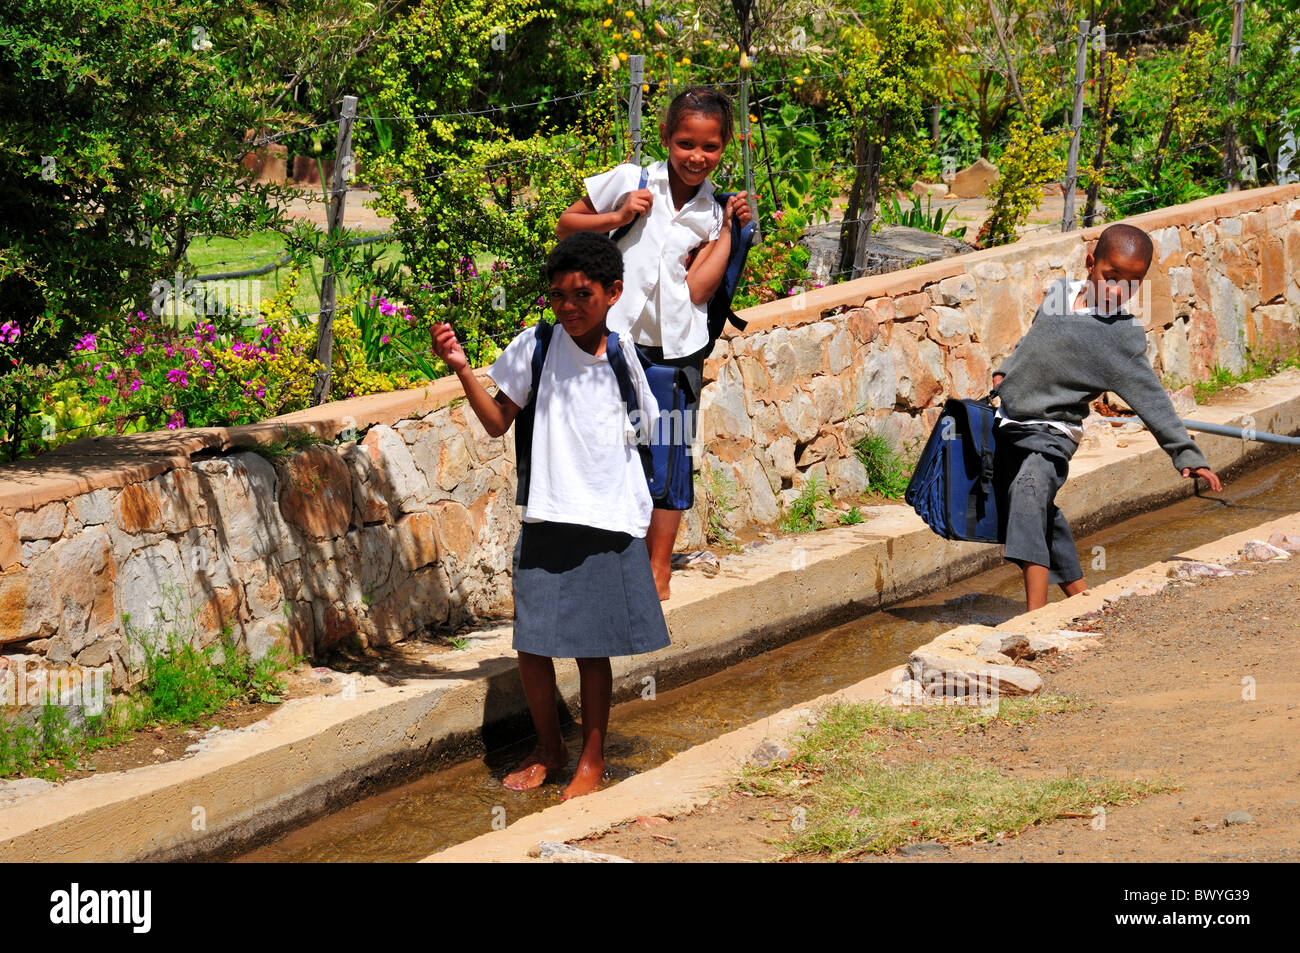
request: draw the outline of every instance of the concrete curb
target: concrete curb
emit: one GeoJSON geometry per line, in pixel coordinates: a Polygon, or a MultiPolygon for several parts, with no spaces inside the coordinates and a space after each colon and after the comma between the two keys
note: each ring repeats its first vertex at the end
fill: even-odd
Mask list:
{"type": "MultiPolygon", "coordinates": [[[[809,722],[815,712],[833,703],[877,701],[891,703],[890,689],[907,667],[900,665],[840,690],[784,710],[677,755],[664,764],[626,780],[616,786],[573,801],[562,803],[525,817],[501,831],[493,831],[426,857],[422,862],[443,863],[486,862],[534,862],[529,852],[540,841],[566,842],[597,835],[643,815],[671,817],[689,813],[709,802],[719,787],[732,782],[754,750],[767,738],[786,740],[809,722]]],[[[1153,563],[1073,597],[1015,617],[995,627],[993,631],[1035,634],[1063,629],[1083,615],[1141,591],[1144,587],[1165,585],[1170,569],[1186,559],[1224,564],[1238,561],[1238,550],[1250,539],[1265,539],[1274,532],[1300,534],[1300,513],[1294,513],[1183,552],[1176,558],[1153,563]]]]}
{"type": "MultiPolygon", "coordinates": [[[[222,736],[195,755],[175,762],[77,780],[0,806],[0,861],[186,859],[233,852],[355,800],[357,790],[411,773],[478,741],[485,726],[520,717],[526,710],[504,626],[497,628],[430,676],[391,687],[370,679],[351,700],[335,696],[290,702],[263,722],[222,736]]],[[[940,541],[906,507],[866,507],[866,523],[778,541],[758,550],[727,558],[716,578],[687,575],[674,582],[674,597],[665,606],[674,645],[653,655],[614,660],[616,700],[639,694],[646,674],[663,690],[805,633],[940,586],[1001,563],[998,547],[940,541]]],[[[1109,447],[1077,453],[1059,502],[1078,531],[1191,492],[1149,434],[1132,435],[1128,448],[1109,447]]],[[[1197,411],[1198,418],[1231,425],[1250,413],[1256,429],[1292,434],[1300,430],[1300,372],[1244,386],[1241,395],[1197,411]]],[[[1201,435],[1197,440],[1216,470],[1223,470],[1246,459],[1254,448],[1239,440],[1201,435]]],[[[560,690],[568,701],[578,698],[577,670],[569,661],[559,667],[560,690]]]]}

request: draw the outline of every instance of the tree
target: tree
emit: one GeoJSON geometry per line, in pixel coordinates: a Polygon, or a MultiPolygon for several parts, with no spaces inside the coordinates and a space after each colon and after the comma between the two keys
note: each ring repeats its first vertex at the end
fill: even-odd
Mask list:
{"type": "Polygon", "coordinates": [[[903,146],[903,137],[893,138],[907,121],[920,119],[922,103],[935,95],[936,86],[931,66],[942,45],[935,20],[917,13],[904,0],[884,0],[879,6],[879,16],[869,25],[842,28],[837,69],[843,74],[843,85],[836,98],[836,109],[851,121],[854,131],[854,159],[855,173],[841,230],[839,273],[857,277],[862,273],[861,249],[868,240],[878,204],[881,176],[889,149],[903,146]]]}
{"type": "Polygon", "coordinates": [[[245,39],[216,31],[209,5],[185,0],[12,0],[0,29],[0,108],[7,119],[0,132],[0,263],[0,359],[0,425],[11,456],[17,455],[26,409],[59,360],[131,306],[145,305],[154,281],[175,276],[195,235],[234,236],[257,228],[284,227],[273,186],[257,185],[239,165],[247,130],[261,128],[269,118],[260,89],[232,83],[222,50],[245,39]]]}

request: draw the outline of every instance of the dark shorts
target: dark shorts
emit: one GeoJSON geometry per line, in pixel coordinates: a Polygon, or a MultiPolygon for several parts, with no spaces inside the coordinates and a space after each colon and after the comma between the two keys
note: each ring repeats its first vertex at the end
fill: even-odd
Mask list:
{"type": "Polygon", "coordinates": [[[513,646],[516,651],[558,658],[595,658],[641,654],[669,646],[669,636],[643,538],[573,524],[549,522],[523,522],[513,559],[514,630],[513,646]]]}
{"type": "Polygon", "coordinates": [[[1076,546],[1066,519],[1054,503],[1055,496],[1067,479],[1070,458],[1078,447],[1066,434],[1045,425],[1012,423],[998,426],[995,486],[999,496],[999,515],[1004,525],[1006,543],[1005,558],[1023,567],[1028,564],[1048,567],[1050,583],[1067,584],[1083,577],[1076,546]]]}
{"type": "MultiPolygon", "coordinates": [[[[685,427],[665,427],[662,432],[671,434],[674,445],[682,447],[687,456],[687,463],[693,474],[696,468],[690,452],[694,444],[698,423],[703,366],[708,354],[703,351],[680,358],[664,359],[662,348],[643,345],[637,345],[638,351],[656,365],[694,369],[694,380],[701,381],[701,386],[696,387],[691,399],[686,404],[685,427]]],[[[677,511],[677,507],[667,505],[663,500],[654,500],[653,508],[677,511]]],[[[693,501],[693,479],[688,494],[693,501]]],[[[690,509],[689,505],[682,509],[690,509]]]]}

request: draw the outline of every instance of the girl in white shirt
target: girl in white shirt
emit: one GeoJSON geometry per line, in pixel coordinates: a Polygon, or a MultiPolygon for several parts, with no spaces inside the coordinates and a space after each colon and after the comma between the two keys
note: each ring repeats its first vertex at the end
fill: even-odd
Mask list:
{"type": "MultiPolygon", "coordinates": [[[[531,326],[513,339],[488,372],[499,391],[492,398],[474,374],[449,324],[433,325],[434,349],[460,379],[472,408],[492,437],[504,435],[524,406],[535,401],[527,494],[513,563],[514,625],[513,644],[538,740],[535,750],[503,782],[517,791],[537,787],[569,762],[555,703],[554,657],[575,657],[581,680],[583,749],[575,772],[563,795],[566,799],[598,789],[605,774],[603,751],[613,681],[609,656],[652,652],[670,643],[643,539],[650,523],[652,504],[633,425],[608,356],[607,312],[621,298],[623,266],[618,246],[604,236],[581,232],[559,243],[547,260],[550,306],[556,318],[534,395],[531,364],[539,339],[531,326]]],[[[649,419],[659,410],[632,347],[618,342],[637,402],[649,419]]]]}
{"type": "MultiPolygon", "coordinates": [[[[726,94],[708,87],[692,87],[674,98],[660,127],[661,142],[668,151],[668,159],[648,166],[645,188],[640,188],[641,167],[626,163],[585,180],[586,194],[560,216],[556,229],[560,238],[578,231],[607,232],[631,226],[617,239],[625,260],[625,292],[609,311],[609,328],[634,341],[646,359],[655,364],[695,368],[697,380],[710,349],[707,326],[707,304],[721,283],[731,251],[731,220],[734,215],[743,227],[752,218],[744,192],[735,194],[722,206],[714,197],[714,186],[708,177],[719,162],[733,134],[733,107],[726,94]]],[[[660,598],[668,599],[671,556],[682,512],[663,508],[656,502],[647,537],[650,560],[660,598]]],[[[663,428],[688,447],[693,440],[700,395],[695,394],[688,409],[687,426],[663,428]]]]}

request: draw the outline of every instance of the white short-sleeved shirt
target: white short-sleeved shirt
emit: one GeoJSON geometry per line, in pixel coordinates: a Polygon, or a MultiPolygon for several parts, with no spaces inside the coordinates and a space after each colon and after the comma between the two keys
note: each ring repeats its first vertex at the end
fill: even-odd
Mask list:
{"type": "MultiPolygon", "coordinates": [[[[707,304],[693,304],[686,281],[687,261],[692,250],[719,237],[722,225],[722,208],[714,197],[714,185],[706,179],[693,198],[674,211],[669,183],[667,162],[659,161],[648,166],[646,187],[654,196],[649,214],[640,216],[618,244],[624,253],[624,292],[606,317],[610,330],[630,335],[636,343],[663,348],[665,358],[684,357],[697,351],[708,343],[707,304]]],[[[641,167],[623,163],[613,169],[585,179],[587,194],[597,212],[606,213],[618,208],[626,196],[639,188],[641,167]]]]}
{"type": "MultiPolygon", "coordinates": [[[[532,441],[530,482],[522,519],[529,522],[550,521],[583,525],[644,538],[649,525],[653,505],[636,441],[633,422],[624,406],[616,378],[605,354],[593,356],[580,349],[558,323],[554,328],[539,382],[532,441]]],[[[514,338],[487,372],[501,391],[522,409],[531,398],[532,359],[536,345],[535,329],[529,327],[514,338]]],[[[645,421],[658,417],[658,407],[638,360],[629,345],[624,354],[645,421]]]]}

